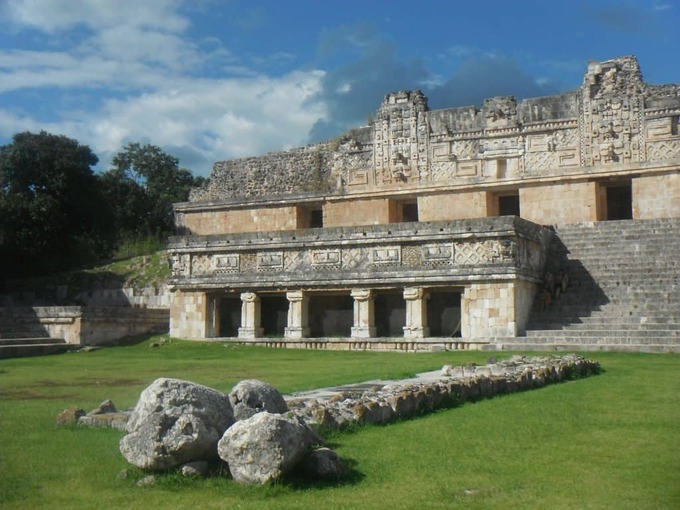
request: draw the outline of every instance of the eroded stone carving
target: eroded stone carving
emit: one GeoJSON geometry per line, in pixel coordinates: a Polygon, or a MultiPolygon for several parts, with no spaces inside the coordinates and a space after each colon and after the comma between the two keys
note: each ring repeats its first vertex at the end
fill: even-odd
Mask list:
{"type": "Polygon", "coordinates": [[[559,177],[575,168],[628,163],[673,158],[678,137],[677,120],[680,113],[680,87],[673,85],[652,86],[644,83],[635,57],[621,57],[606,61],[590,63],[582,85],[577,91],[541,98],[526,99],[519,103],[512,97],[487,98],[481,108],[467,107],[430,111],[425,96],[419,91],[401,91],[387,94],[371,125],[352,130],[333,141],[258,157],[216,163],[208,186],[192,194],[191,201],[217,200],[226,198],[311,193],[360,193],[372,189],[405,188],[429,183],[490,182],[499,179],[555,175],[559,177]],[[518,158],[511,176],[485,170],[485,161],[498,158],[518,158]],[[646,142],[666,140],[647,149],[646,142]]]}

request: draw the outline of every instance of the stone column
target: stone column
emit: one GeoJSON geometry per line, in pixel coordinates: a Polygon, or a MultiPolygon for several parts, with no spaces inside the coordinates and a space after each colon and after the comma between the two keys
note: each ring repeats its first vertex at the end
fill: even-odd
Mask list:
{"type": "Polygon", "coordinates": [[[289,302],[289,306],[287,318],[287,326],[284,332],[286,338],[291,339],[300,339],[308,337],[310,332],[308,325],[308,318],[309,298],[307,294],[300,290],[296,291],[290,291],[285,294],[289,302]]]}
{"type": "Polygon", "coordinates": [[[376,333],[374,310],[374,295],[372,290],[368,289],[352,289],[351,294],[354,300],[353,326],[351,329],[351,338],[368,338],[375,337],[376,333]]]}
{"type": "Polygon", "coordinates": [[[405,288],[403,294],[406,305],[406,324],[404,327],[404,338],[423,338],[429,336],[429,329],[427,326],[427,309],[425,301],[426,294],[422,288],[415,287],[413,288],[405,288]]]}
{"type": "Polygon", "coordinates": [[[256,293],[250,292],[245,292],[241,294],[242,305],[241,322],[241,326],[238,331],[238,338],[257,338],[262,336],[263,332],[263,328],[259,327],[261,323],[260,319],[261,315],[260,298],[256,293]]]}

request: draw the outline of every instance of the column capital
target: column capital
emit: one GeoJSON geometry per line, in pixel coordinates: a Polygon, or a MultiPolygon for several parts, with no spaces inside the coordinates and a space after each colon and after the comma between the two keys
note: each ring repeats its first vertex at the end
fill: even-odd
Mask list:
{"type": "Polygon", "coordinates": [[[254,292],[242,292],[240,296],[241,300],[244,302],[252,303],[253,302],[259,301],[259,295],[254,292]]]}
{"type": "Polygon", "coordinates": [[[350,294],[353,299],[357,301],[366,301],[374,298],[374,293],[372,289],[352,289],[350,294]]]}
{"type": "Polygon", "coordinates": [[[286,292],[286,297],[288,301],[294,302],[301,301],[307,297],[305,292],[301,290],[292,290],[294,291],[290,291],[286,292]]]}
{"type": "Polygon", "coordinates": [[[416,300],[423,299],[425,293],[423,287],[406,287],[403,292],[403,296],[405,300],[416,300]]]}

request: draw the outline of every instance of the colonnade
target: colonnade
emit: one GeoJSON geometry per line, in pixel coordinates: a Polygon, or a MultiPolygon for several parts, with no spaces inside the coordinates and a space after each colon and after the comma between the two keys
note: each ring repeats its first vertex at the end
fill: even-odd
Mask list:
{"type": "MultiPolygon", "coordinates": [[[[463,338],[480,338],[516,336],[525,330],[536,291],[536,285],[530,281],[516,278],[504,281],[473,282],[463,287],[460,299],[460,332],[463,338]]],[[[406,340],[414,340],[441,335],[442,323],[428,323],[428,307],[432,307],[429,321],[435,321],[437,307],[428,298],[443,290],[436,288],[411,286],[402,288],[403,303],[399,309],[403,315],[398,319],[403,325],[403,334],[398,333],[399,323],[385,317],[384,301],[380,301],[380,311],[375,299],[394,291],[385,289],[355,288],[344,294],[346,301],[351,296],[353,303],[338,309],[346,319],[346,330],[349,337],[361,340],[384,336],[402,336],[406,340]],[[391,321],[386,335],[385,320],[391,321]]],[[[220,330],[218,301],[222,299],[219,295],[202,290],[190,291],[177,290],[174,294],[170,319],[170,335],[182,338],[208,338],[218,336],[220,330]]],[[[318,312],[314,296],[325,296],[322,292],[291,290],[285,293],[287,301],[287,315],[282,333],[285,339],[295,341],[318,335],[318,312]],[[310,314],[310,299],[313,306],[310,314]]],[[[273,294],[248,291],[240,294],[240,311],[233,307],[232,314],[240,317],[239,325],[230,334],[242,339],[261,338],[265,333],[262,317],[262,299],[273,294]]],[[[276,313],[285,312],[282,306],[276,313]]],[[[456,292],[451,289],[443,292],[456,292]]]]}
{"type": "MultiPolygon", "coordinates": [[[[372,338],[376,336],[375,311],[375,303],[376,291],[372,289],[351,289],[350,295],[353,299],[353,323],[351,329],[351,338],[372,338]]],[[[403,297],[406,305],[405,324],[403,328],[403,337],[409,339],[429,337],[429,330],[427,323],[426,291],[419,287],[404,288],[403,297]]],[[[288,307],[287,324],[284,331],[285,338],[293,340],[306,338],[310,335],[309,318],[309,292],[298,290],[286,292],[288,307]]],[[[260,296],[254,292],[243,292],[241,296],[241,325],[238,330],[238,337],[245,339],[262,337],[263,331],[261,324],[261,305],[260,296]]]]}

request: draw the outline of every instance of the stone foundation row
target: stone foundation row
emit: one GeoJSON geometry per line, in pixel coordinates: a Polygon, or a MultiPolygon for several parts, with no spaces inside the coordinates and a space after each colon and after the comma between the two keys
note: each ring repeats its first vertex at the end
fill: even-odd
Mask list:
{"type": "Polygon", "coordinates": [[[443,366],[440,379],[435,381],[388,385],[379,390],[370,390],[362,392],[343,392],[327,400],[317,399],[295,399],[288,402],[290,410],[310,425],[330,429],[340,429],[355,424],[383,424],[463,403],[510,393],[538,388],[564,381],[594,375],[600,372],[600,364],[574,354],[560,356],[536,357],[513,356],[509,360],[480,366],[443,366]]]}

